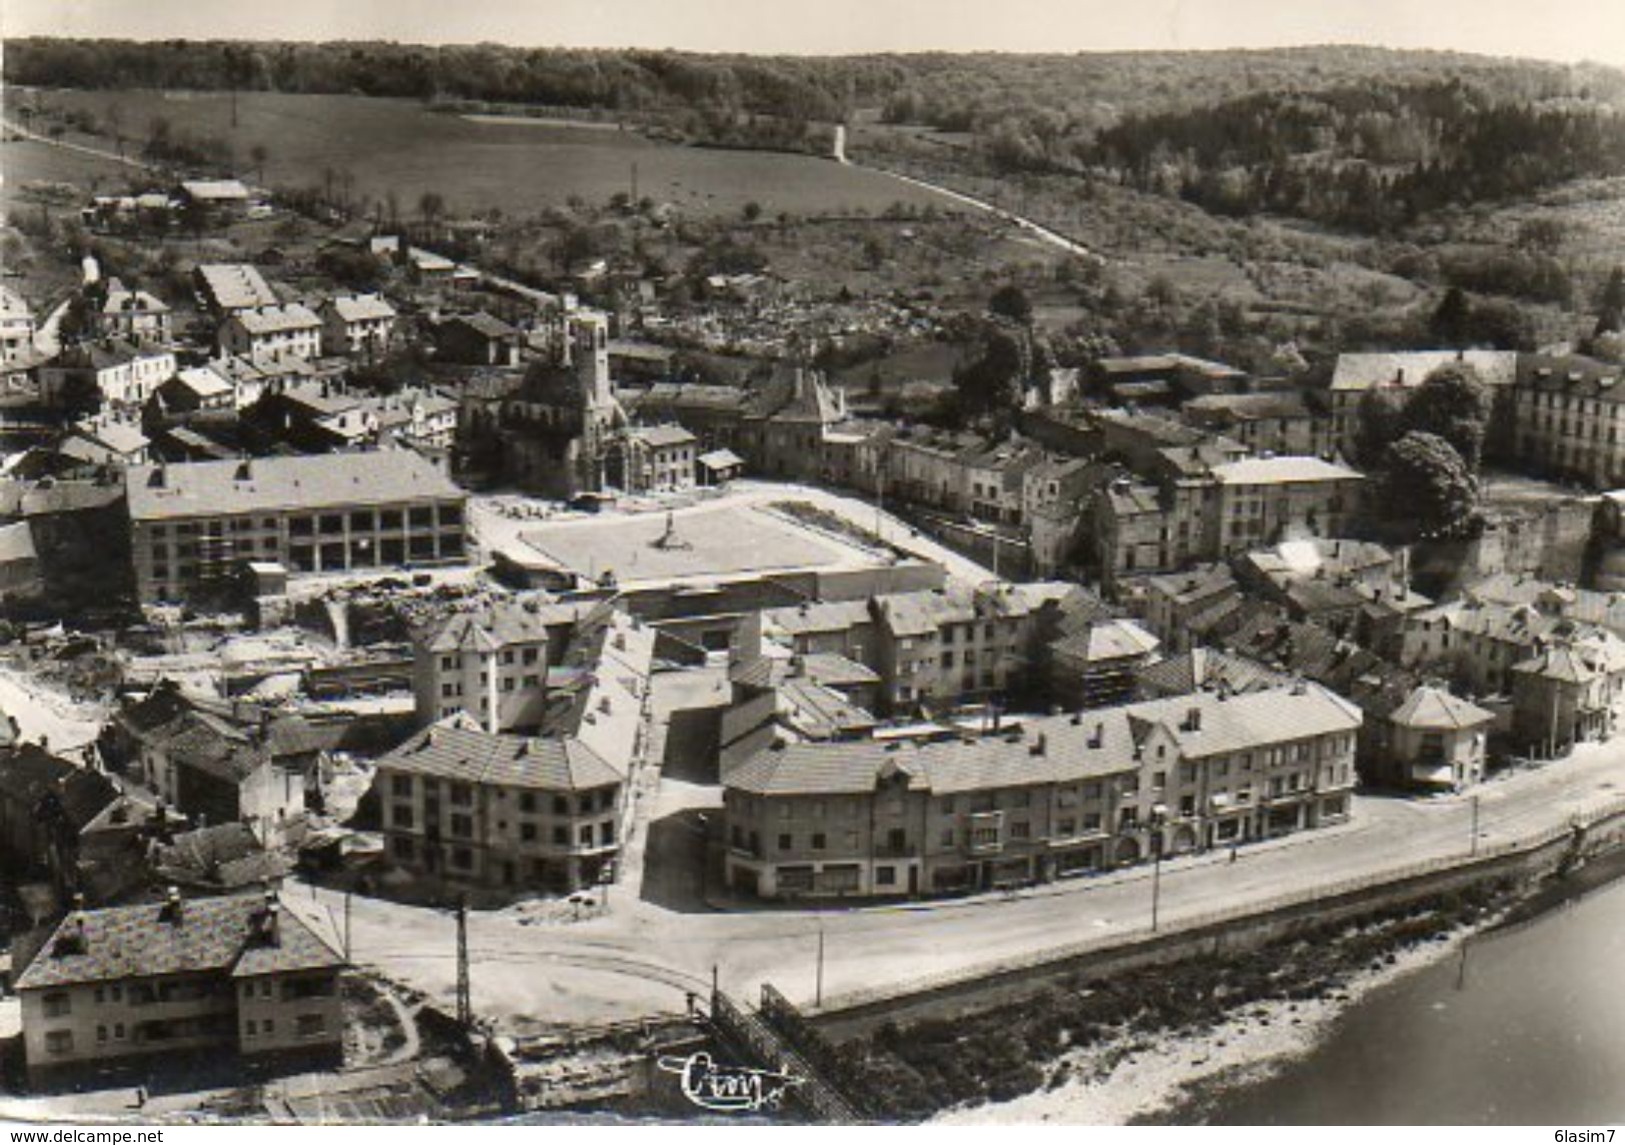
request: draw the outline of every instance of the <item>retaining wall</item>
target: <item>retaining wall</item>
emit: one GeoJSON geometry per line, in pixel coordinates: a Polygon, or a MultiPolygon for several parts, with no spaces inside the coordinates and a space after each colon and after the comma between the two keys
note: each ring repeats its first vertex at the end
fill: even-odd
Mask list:
{"type": "Polygon", "coordinates": [[[1022,999],[1074,976],[1100,977],[1207,956],[1252,949],[1303,929],[1404,907],[1442,894],[1501,883],[1528,885],[1564,871],[1578,858],[1595,858],[1625,849],[1625,800],[1617,800],[1575,821],[1475,856],[1447,858],[1267,902],[1175,922],[1161,933],[1107,939],[1040,952],[1020,961],[919,981],[906,990],[848,995],[831,999],[808,1018],[824,1036],[837,1043],[865,1035],[886,1021],[906,1024],[925,1019],[946,1019],[981,1012],[1013,1000],[1022,999]]]}

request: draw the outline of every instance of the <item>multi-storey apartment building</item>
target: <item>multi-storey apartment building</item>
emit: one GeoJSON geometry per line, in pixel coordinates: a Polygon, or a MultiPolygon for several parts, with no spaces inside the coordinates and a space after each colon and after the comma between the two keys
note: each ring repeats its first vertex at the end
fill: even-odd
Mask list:
{"type": "Polygon", "coordinates": [[[138,596],[143,601],[183,599],[204,589],[226,586],[248,562],[280,562],[293,572],[342,571],[406,565],[440,565],[465,560],[464,509],[466,494],[428,460],[409,450],[386,451],[133,467],[126,471],[126,499],[138,596]]]}
{"type": "Polygon", "coordinates": [[[539,738],[485,732],[467,712],[458,712],[431,725],[379,760],[373,788],[381,801],[387,860],[403,868],[452,880],[507,888],[525,886],[568,889],[606,877],[622,843],[629,781],[641,755],[648,678],[653,658],[654,631],[626,614],[603,606],[582,620],[547,700],[539,738]]]}
{"type": "Polygon", "coordinates": [[[1519,357],[1516,383],[1513,389],[1514,456],[1520,464],[1557,478],[1581,481],[1596,489],[1612,489],[1625,483],[1625,367],[1579,356],[1557,357],[1526,355],[1519,357]]]}
{"type": "Polygon", "coordinates": [[[383,806],[386,859],[396,866],[458,880],[507,887],[533,886],[566,890],[597,879],[604,864],[613,860],[620,846],[625,775],[589,749],[570,739],[498,735],[482,730],[463,712],[426,727],[378,762],[374,786],[383,806]]]}
{"type": "Polygon", "coordinates": [[[1032,719],[983,737],[923,743],[846,742],[774,745],[732,770],[724,782],[727,881],[735,890],[764,897],[917,895],[1011,885],[1145,860],[1154,853],[1179,853],[1338,822],[1350,814],[1356,737],[1362,718],[1358,708],[1317,685],[1239,695],[1192,694],[1073,715],[1032,719]]]}
{"type": "Polygon", "coordinates": [[[1034,617],[1044,600],[1056,598],[1065,586],[1040,582],[1023,585],[1004,584],[970,593],[948,590],[880,595],[872,600],[875,641],[875,667],[882,680],[882,710],[905,708],[923,701],[938,702],[1002,692],[1030,659],[1035,638],[1034,617]]]}
{"type": "Polygon", "coordinates": [[[274,896],[241,895],[186,901],[172,891],[164,903],[70,911],[14,981],[21,1003],[24,1048],[30,1081],[44,1085],[79,1068],[192,1053],[235,1053],[245,1060],[342,1060],[344,1027],[340,989],[344,957],[274,896]]]}
{"type": "Polygon", "coordinates": [[[1207,521],[1218,526],[1214,555],[1225,556],[1301,537],[1343,537],[1357,516],[1364,475],[1348,467],[1313,457],[1282,456],[1269,458],[1250,458],[1212,467],[1211,474],[1216,487],[1207,521]]]}
{"type": "Polygon", "coordinates": [[[318,311],[322,326],[321,341],[324,352],[330,355],[380,354],[387,349],[397,318],[397,313],[387,300],[378,294],[339,295],[324,302],[318,311]]]}
{"type": "Polygon", "coordinates": [[[233,311],[221,324],[219,338],[221,352],[255,359],[276,358],[284,355],[311,359],[321,354],[322,322],[313,311],[296,302],[283,306],[271,305],[233,311]]]}
{"type": "Polygon", "coordinates": [[[420,630],[414,638],[414,690],[418,720],[425,725],[462,711],[469,713],[484,730],[491,733],[538,728],[542,720],[549,667],[561,660],[571,627],[588,606],[584,604],[496,601],[485,607],[440,618],[420,630]]]}
{"type": "Polygon", "coordinates": [[[1335,366],[1330,391],[1332,427],[1336,448],[1345,458],[1353,456],[1359,429],[1359,404],[1371,390],[1386,390],[1403,394],[1420,386],[1440,366],[1462,363],[1472,367],[1478,378],[1491,392],[1494,411],[1486,445],[1493,453],[1500,443],[1508,440],[1510,403],[1507,399],[1517,376],[1519,355],[1511,351],[1473,350],[1438,350],[1428,351],[1341,353],[1335,366]]]}

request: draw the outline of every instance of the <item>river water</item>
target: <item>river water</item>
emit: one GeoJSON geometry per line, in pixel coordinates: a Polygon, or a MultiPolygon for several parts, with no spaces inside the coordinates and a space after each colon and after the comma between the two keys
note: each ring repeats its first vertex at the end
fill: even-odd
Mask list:
{"type": "Polygon", "coordinates": [[[1374,991],[1337,1018],[1325,1042],[1275,1076],[1222,1094],[1203,1119],[1219,1124],[1345,1124],[1580,1125],[1625,1122],[1625,882],[1616,881],[1581,897],[1568,899],[1522,923],[1473,937],[1465,951],[1374,991]]]}

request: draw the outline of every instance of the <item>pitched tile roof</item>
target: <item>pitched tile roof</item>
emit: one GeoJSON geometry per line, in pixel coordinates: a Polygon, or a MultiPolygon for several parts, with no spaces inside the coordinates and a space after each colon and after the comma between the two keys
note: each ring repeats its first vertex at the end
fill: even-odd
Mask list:
{"type": "Polygon", "coordinates": [[[1401,705],[1389,715],[1389,719],[1396,724],[1425,729],[1453,730],[1477,727],[1493,722],[1494,714],[1437,686],[1425,685],[1413,690],[1401,705]]]}
{"type": "Polygon", "coordinates": [[[378,294],[337,295],[327,303],[342,321],[352,322],[395,318],[396,311],[385,298],[378,294]]]}
{"type": "Polygon", "coordinates": [[[263,306],[275,306],[278,301],[276,294],[259,270],[252,265],[237,263],[233,264],[201,264],[196,269],[197,275],[202,278],[205,289],[217,307],[223,310],[237,310],[263,306]]]}
{"type": "Polygon", "coordinates": [[[291,303],[285,306],[266,305],[239,311],[233,317],[251,334],[270,334],[296,330],[308,330],[320,327],[320,320],[311,310],[299,303],[291,303]]]}
{"type": "Polygon", "coordinates": [[[117,981],[186,973],[223,972],[239,977],[313,969],[336,969],[344,966],[343,956],[286,906],[277,912],[275,945],[260,938],[266,902],[261,893],[184,900],[178,923],[170,921],[165,904],[152,903],[79,912],[65,918],[16,981],[17,990],[32,990],[72,984],[117,981]],[[83,943],[75,941],[77,927],[83,921],[83,943]]]}
{"type": "Polygon", "coordinates": [[[621,772],[576,738],[540,738],[487,733],[461,712],[416,733],[398,748],[376,761],[380,773],[399,772],[473,783],[552,791],[573,791],[618,784],[624,779],[621,772]]]}
{"type": "Polygon", "coordinates": [[[901,775],[910,789],[942,794],[1062,782],[1140,770],[1137,749],[1153,728],[1164,728],[1187,759],[1218,755],[1357,729],[1363,720],[1358,707],[1317,685],[1297,689],[1264,691],[1225,698],[1205,692],[1088,711],[1075,716],[1038,717],[986,736],[949,741],[903,743],[866,741],[778,745],[761,750],[738,766],[725,780],[728,787],[766,796],[863,794],[873,792],[879,781],[901,775]],[[1191,711],[1200,712],[1199,722],[1189,720],[1191,711]]]}
{"type": "Polygon", "coordinates": [[[1376,386],[1397,385],[1408,387],[1418,386],[1438,367],[1461,360],[1473,366],[1484,383],[1490,386],[1511,385],[1517,373],[1519,355],[1510,351],[1468,350],[1421,351],[1340,354],[1335,366],[1331,386],[1333,391],[1362,391],[1376,386]]]}

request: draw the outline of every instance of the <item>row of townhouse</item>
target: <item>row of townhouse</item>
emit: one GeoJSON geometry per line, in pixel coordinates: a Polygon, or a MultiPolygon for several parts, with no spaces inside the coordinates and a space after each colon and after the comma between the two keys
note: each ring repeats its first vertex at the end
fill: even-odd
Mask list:
{"type": "MultiPolygon", "coordinates": [[[[465,706],[426,727],[378,761],[373,790],[381,805],[386,860],[404,870],[454,881],[503,888],[569,889],[611,878],[631,809],[631,781],[645,749],[645,719],[655,636],[652,628],[605,604],[580,620],[571,645],[544,696],[536,736],[488,731],[465,706]]],[[[488,683],[499,671],[500,657],[487,666],[488,683]]],[[[500,667],[524,671],[522,663],[500,667]]]]}
{"type": "Polygon", "coordinates": [[[1304,685],[1240,696],[1200,693],[1065,716],[1029,718],[982,736],[933,741],[780,743],[764,748],[724,777],[726,881],[738,893],[770,898],[941,894],[1034,882],[1343,821],[1350,814],[1359,709],[1321,687],[1304,685]]]}
{"type": "Polygon", "coordinates": [[[1513,739],[1518,747],[1551,755],[1561,755],[1576,743],[1611,739],[1625,710],[1625,642],[1606,626],[1543,610],[1531,602],[1503,603],[1469,598],[1421,610],[1409,617],[1403,637],[1402,659],[1405,664],[1448,672],[1475,694],[1511,697],[1513,739]]]}
{"type": "Polygon", "coordinates": [[[1345,536],[1359,518],[1365,477],[1347,466],[1308,456],[1258,457],[1212,463],[1201,446],[1172,450],[1159,485],[1123,476],[1099,490],[1090,503],[1088,515],[1092,561],[1107,589],[1115,591],[1123,579],[1139,575],[1174,572],[1195,563],[1220,559],[1296,539],[1345,536]]]}

